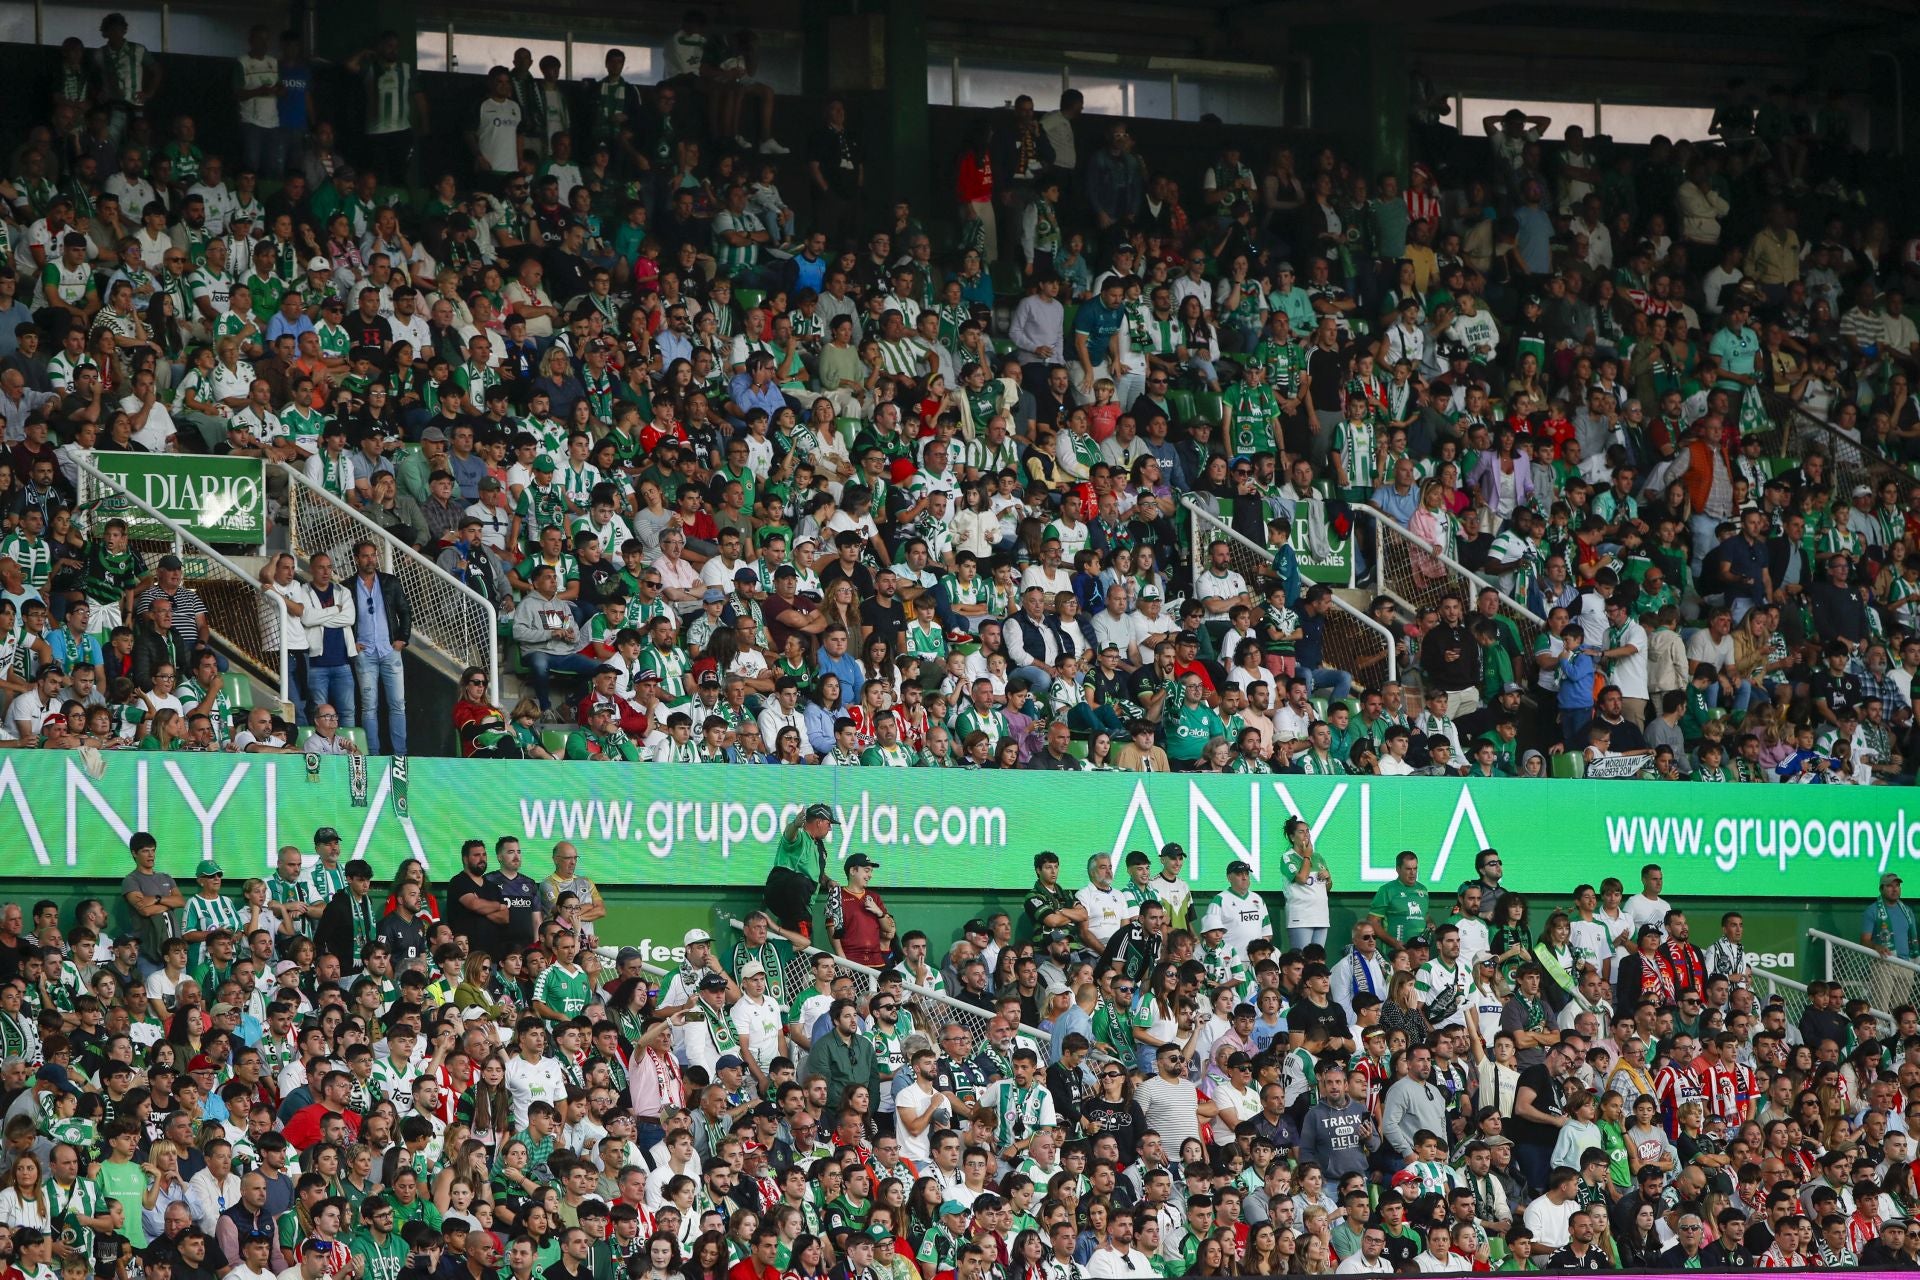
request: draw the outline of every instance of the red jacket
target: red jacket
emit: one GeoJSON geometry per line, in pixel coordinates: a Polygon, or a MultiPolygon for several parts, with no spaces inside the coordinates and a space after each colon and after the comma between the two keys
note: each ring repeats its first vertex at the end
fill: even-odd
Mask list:
{"type": "Polygon", "coordinates": [[[328,1114],[341,1114],[345,1120],[351,1136],[357,1137],[363,1117],[351,1110],[333,1113],[323,1103],[315,1102],[297,1111],[288,1121],[282,1131],[289,1145],[302,1152],[320,1142],[322,1121],[328,1114]]]}

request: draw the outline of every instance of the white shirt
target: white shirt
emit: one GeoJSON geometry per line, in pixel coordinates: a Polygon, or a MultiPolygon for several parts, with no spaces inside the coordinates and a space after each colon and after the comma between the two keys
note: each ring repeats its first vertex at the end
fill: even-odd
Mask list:
{"type": "Polygon", "coordinates": [[[1556,1207],[1545,1194],[1535,1198],[1527,1207],[1523,1216],[1524,1225],[1532,1232],[1537,1245],[1554,1251],[1566,1246],[1570,1239],[1569,1222],[1574,1213],[1581,1211],[1581,1206],[1572,1199],[1556,1207]]]}
{"type": "Polygon", "coordinates": [[[482,159],[488,170],[497,173],[513,173],[519,165],[518,129],[521,122],[521,107],[510,97],[499,102],[490,97],[479,104],[476,125],[476,143],[482,159]]]}
{"type": "MultiPolygon", "coordinates": [[[[935,1117],[919,1135],[911,1134],[904,1123],[896,1123],[895,1132],[902,1158],[923,1164],[930,1159],[930,1140],[934,1132],[944,1126],[940,1111],[950,1109],[943,1100],[935,1104],[935,1117]]],[[[894,1095],[896,1116],[903,1111],[910,1111],[916,1115],[920,1114],[938,1095],[916,1079],[894,1095]]]]}
{"type": "Polygon", "coordinates": [[[1141,1277],[1150,1280],[1158,1275],[1147,1253],[1130,1249],[1125,1253],[1109,1248],[1096,1251],[1089,1259],[1084,1273],[1087,1277],[1108,1280],[1115,1278],[1141,1277]]]}
{"type": "Polygon", "coordinates": [[[1638,893],[1625,899],[1622,905],[1634,927],[1633,932],[1637,934],[1639,927],[1649,924],[1660,930],[1663,942],[1665,938],[1665,919],[1671,905],[1664,899],[1646,897],[1644,893],[1638,893]]]}
{"type": "Polygon", "coordinates": [[[1359,1253],[1354,1253],[1345,1258],[1335,1269],[1335,1274],[1372,1274],[1391,1275],[1393,1266],[1384,1254],[1370,1263],[1359,1253]]]}
{"type": "Polygon", "coordinates": [[[816,754],[809,741],[805,726],[805,719],[797,704],[793,713],[782,713],[777,701],[769,701],[757,718],[762,740],[770,752],[776,746],[779,730],[791,726],[797,731],[800,755],[810,758],[816,754]]]}
{"type": "Polygon", "coordinates": [[[1271,936],[1270,914],[1266,903],[1256,890],[1243,898],[1227,888],[1215,900],[1227,922],[1226,941],[1242,955],[1247,955],[1251,941],[1271,936]]]}
{"type": "Polygon", "coordinates": [[[1471,1267],[1461,1255],[1451,1253],[1444,1260],[1437,1257],[1429,1250],[1424,1250],[1414,1259],[1418,1272],[1447,1274],[1471,1271],[1471,1267]]]}
{"type": "Polygon", "coordinates": [[[769,996],[757,1002],[744,996],[731,1007],[729,1015],[745,1047],[764,1068],[777,1053],[782,1022],[782,1010],[769,996]]]}
{"type": "Polygon", "coordinates": [[[1606,647],[1634,646],[1637,652],[1613,660],[1609,677],[1610,682],[1619,687],[1622,698],[1645,700],[1648,696],[1648,668],[1647,653],[1649,642],[1646,632],[1637,622],[1628,621],[1620,632],[1618,641],[1608,643],[1606,647]]]}
{"type": "Polygon", "coordinates": [[[1076,901],[1088,912],[1087,929],[1097,941],[1104,945],[1130,914],[1126,901],[1116,888],[1101,889],[1090,883],[1077,892],[1076,901]]]}
{"type": "Polygon", "coordinates": [[[200,1229],[210,1235],[216,1232],[219,1218],[226,1209],[239,1203],[242,1184],[238,1175],[230,1172],[224,1180],[216,1180],[209,1169],[201,1169],[189,1182],[189,1191],[198,1193],[199,1213],[196,1220],[200,1229]]]}
{"type": "Polygon", "coordinates": [[[513,1110],[516,1129],[523,1130],[527,1127],[528,1108],[534,1101],[544,1101],[557,1107],[566,1094],[566,1079],[557,1061],[549,1058],[530,1064],[517,1054],[507,1060],[505,1079],[513,1110]]]}

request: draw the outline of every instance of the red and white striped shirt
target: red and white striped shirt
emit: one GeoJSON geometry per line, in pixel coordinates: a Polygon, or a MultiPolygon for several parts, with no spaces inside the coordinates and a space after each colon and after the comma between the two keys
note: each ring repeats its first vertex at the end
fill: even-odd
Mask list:
{"type": "Polygon", "coordinates": [[[1404,201],[1411,221],[1426,221],[1437,225],[1440,215],[1440,200],[1430,192],[1422,192],[1409,187],[1404,194],[1404,201]]]}

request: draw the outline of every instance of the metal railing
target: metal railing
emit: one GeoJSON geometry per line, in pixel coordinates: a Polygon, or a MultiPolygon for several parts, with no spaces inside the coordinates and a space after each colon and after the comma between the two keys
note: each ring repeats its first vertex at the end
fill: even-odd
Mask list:
{"type": "Polygon", "coordinates": [[[1777,996],[1785,1009],[1787,1022],[1795,1026],[1809,1004],[1805,983],[1763,969],[1751,969],[1753,991],[1763,1006],[1777,996]]]}
{"type": "MultiPolygon", "coordinates": [[[[1398,679],[1398,653],[1394,636],[1378,622],[1335,594],[1331,596],[1323,640],[1323,662],[1328,666],[1349,672],[1363,688],[1398,679]],[[1384,675],[1375,675],[1375,668],[1384,668],[1384,675]]],[[[1245,537],[1193,499],[1191,494],[1181,499],[1190,517],[1190,564],[1197,567],[1206,563],[1206,547],[1217,541],[1227,542],[1231,565],[1254,588],[1272,576],[1270,551],[1245,537]]]]}
{"type": "Polygon", "coordinates": [[[1836,498],[1842,497],[1856,484],[1874,485],[1891,474],[1905,478],[1909,474],[1902,466],[1857,437],[1851,437],[1775,392],[1767,391],[1761,395],[1773,426],[1762,436],[1767,454],[1801,460],[1813,453],[1823,454],[1828,462],[1828,477],[1836,498]]]}
{"type": "MultiPolygon", "coordinates": [[[[594,948],[603,962],[611,966],[617,964],[620,948],[615,946],[601,945],[594,948]]],[[[655,978],[665,978],[671,976],[671,971],[661,966],[642,960],[642,971],[655,978]]]]}
{"type": "Polygon", "coordinates": [[[1375,505],[1364,504],[1363,509],[1373,517],[1377,532],[1375,561],[1376,589],[1416,616],[1426,608],[1438,608],[1441,598],[1449,592],[1461,595],[1470,619],[1482,591],[1493,590],[1498,598],[1500,614],[1517,627],[1522,639],[1522,658],[1532,654],[1534,642],[1546,625],[1544,620],[1487,580],[1467,569],[1446,551],[1414,533],[1375,505]]]}
{"type": "MultiPolygon", "coordinates": [[[[906,1004],[917,1030],[924,1031],[937,1047],[940,1031],[949,1026],[960,1025],[971,1034],[976,1050],[988,1043],[987,1028],[995,1016],[978,1008],[906,980],[904,984],[909,996],[906,1004]]],[[[811,986],[815,956],[833,954],[816,947],[797,952],[787,964],[784,976],[789,993],[811,986]]],[[[858,998],[870,996],[877,988],[880,971],[839,956],[832,956],[836,974],[850,977],[858,998]]],[[[1044,1048],[1051,1042],[1048,1033],[1022,1023],[1015,1033],[1044,1048]]],[[[725,925],[737,932],[744,928],[742,922],[731,916],[723,916],[725,925]]]]}
{"type": "Polygon", "coordinates": [[[1818,930],[1810,930],[1807,939],[1823,953],[1813,967],[1829,981],[1840,983],[1849,999],[1864,999],[1878,1019],[1890,1025],[1893,1010],[1905,1004],[1920,1004],[1920,964],[1897,957],[1884,957],[1868,946],[1818,930]]]}
{"type": "MultiPolygon", "coordinates": [[[[170,553],[182,559],[184,584],[198,593],[206,609],[206,634],[211,643],[257,678],[271,684],[276,701],[285,704],[290,686],[287,653],[279,638],[289,622],[284,600],[264,587],[258,577],[136,495],[79,458],[74,460],[84,488],[100,494],[113,493],[116,503],[89,503],[76,508],[75,523],[87,528],[90,523],[123,516],[126,508],[139,512],[153,529],[167,531],[165,540],[142,538],[136,545],[147,557],[170,553]]],[[[131,628],[135,619],[123,620],[131,628]]]]}
{"type": "Polygon", "coordinates": [[[304,561],[324,552],[334,560],[338,577],[353,573],[351,551],[356,542],[371,541],[380,549],[382,570],[396,575],[412,607],[415,643],[442,658],[457,671],[471,665],[487,672],[490,698],[499,704],[498,614],[494,604],[311,480],[299,469],[279,464],[287,476],[286,516],[290,549],[304,561]]]}

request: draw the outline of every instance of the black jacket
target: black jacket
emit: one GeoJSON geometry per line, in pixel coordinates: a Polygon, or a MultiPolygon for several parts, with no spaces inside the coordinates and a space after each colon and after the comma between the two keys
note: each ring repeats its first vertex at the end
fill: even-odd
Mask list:
{"type": "MultiPolygon", "coordinates": [[[[343,888],[329,900],[316,926],[314,936],[316,945],[321,952],[334,955],[339,959],[343,974],[357,971],[358,963],[353,922],[353,896],[351,890],[343,888]]],[[[369,941],[376,936],[381,919],[381,908],[370,894],[365,900],[365,910],[370,915],[373,928],[369,933],[369,941]]]]}
{"type": "MultiPolygon", "coordinates": [[[[395,575],[376,571],[376,579],[383,601],[389,640],[404,642],[410,641],[412,614],[411,603],[395,575]]],[[[356,634],[367,625],[363,607],[364,593],[357,574],[346,582],[352,593],[356,610],[356,634]]]]}
{"type": "Polygon", "coordinates": [[[131,676],[137,686],[144,690],[151,690],[153,673],[159,665],[172,664],[179,671],[185,671],[192,656],[171,632],[161,632],[149,622],[142,622],[136,630],[133,650],[131,654],[131,676]]]}

